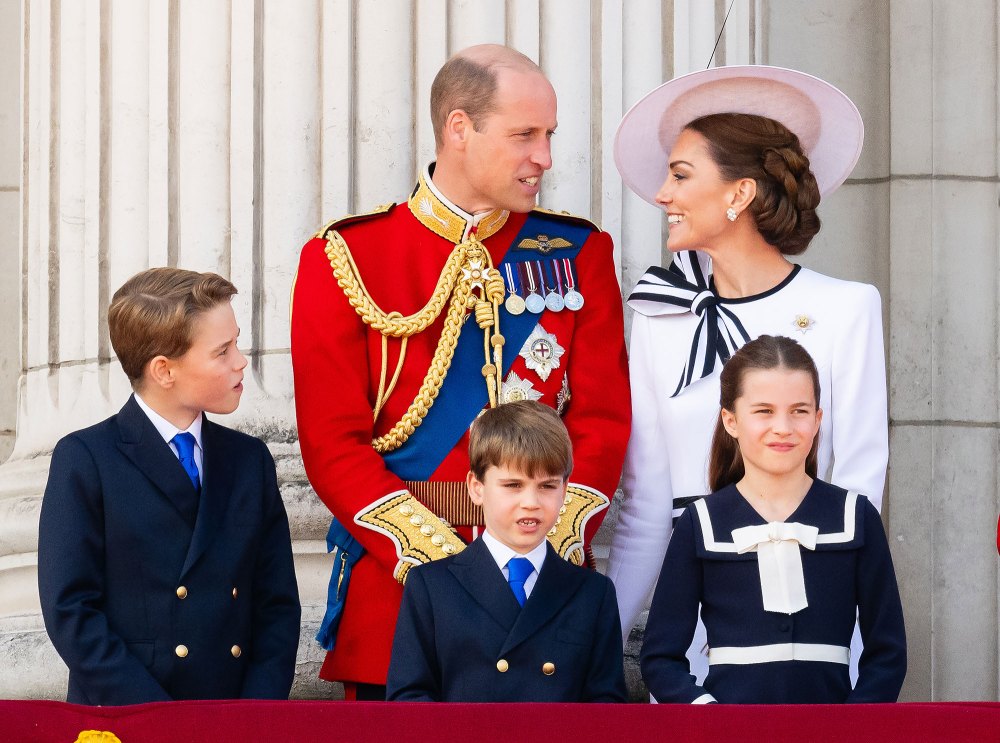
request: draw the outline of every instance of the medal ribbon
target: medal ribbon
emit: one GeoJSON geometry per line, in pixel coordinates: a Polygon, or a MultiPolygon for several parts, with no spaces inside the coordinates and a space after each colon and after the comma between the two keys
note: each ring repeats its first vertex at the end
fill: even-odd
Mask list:
{"type": "Polygon", "coordinates": [[[567,290],[572,292],[576,287],[576,282],[573,275],[573,269],[571,261],[567,258],[562,259],[564,266],[564,272],[566,277],[565,281],[567,290]]]}
{"type": "Polygon", "coordinates": [[[537,290],[533,268],[531,263],[525,263],[524,267],[527,273],[529,292],[529,294],[535,294],[539,293],[537,290]]]}
{"type": "MultiPolygon", "coordinates": [[[[486,389],[482,383],[483,351],[482,331],[472,323],[466,323],[460,334],[450,367],[434,403],[420,425],[399,448],[384,455],[383,460],[391,471],[403,480],[427,481],[468,430],[470,424],[489,402],[486,389]]],[[[542,234],[563,236],[574,247],[557,250],[559,257],[575,258],[593,229],[553,218],[540,212],[531,212],[510,246],[517,246],[522,240],[542,234]]],[[[501,303],[499,310],[505,345],[511,349],[520,349],[537,324],[537,316],[527,313],[513,316],[501,303]]],[[[507,265],[529,264],[539,254],[533,250],[515,250],[509,246],[499,265],[505,274],[507,265]]],[[[505,378],[518,354],[514,353],[504,354],[502,374],[505,378]]]]}
{"type": "Polygon", "coordinates": [[[548,282],[548,277],[544,269],[543,261],[540,260],[535,262],[535,267],[537,271],[539,279],[539,292],[544,298],[552,291],[551,286],[548,282]]]}
{"type": "Polygon", "coordinates": [[[512,267],[509,263],[504,265],[505,273],[508,285],[508,291],[514,295],[519,295],[518,288],[515,283],[513,276],[512,267]]]}
{"type": "Polygon", "coordinates": [[[558,259],[553,259],[552,263],[555,276],[556,284],[558,292],[562,297],[563,293],[563,283],[558,259]]]}

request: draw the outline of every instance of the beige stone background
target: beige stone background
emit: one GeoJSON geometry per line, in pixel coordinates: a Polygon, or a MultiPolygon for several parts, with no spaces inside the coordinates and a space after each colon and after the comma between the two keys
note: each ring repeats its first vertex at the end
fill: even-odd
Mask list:
{"type": "MultiPolygon", "coordinates": [[[[150,265],[177,265],[229,275],[242,290],[235,303],[251,363],[242,408],[226,422],[266,438],[276,456],[292,529],[304,614],[295,697],[322,699],[340,691],[315,679],[320,653],[311,639],[322,613],[329,563],[323,544],[328,515],[309,490],[297,452],[288,351],[287,303],[299,246],[324,220],[404,196],[433,150],[425,103],[433,74],[451,51],[483,41],[510,43],[541,62],[560,96],[560,126],[541,204],[590,215],[614,235],[624,290],[662,254],[663,228],[658,212],[624,191],[611,160],[610,141],[622,113],[642,94],[669,77],[706,66],[729,3],[725,0],[0,0],[0,463],[0,585],[0,698],[63,697],[66,673],[41,627],[35,581],[38,510],[51,450],[59,436],[116,412],[129,392],[107,341],[104,316],[110,295],[129,275],[150,265]]],[[[904,601],[911,657],[904,700],[996,700],[998,696],[997,510],[998,403],[998,5],[994,0],[736,0],[713,64],[754,62],[796,67],[836,83],[856,101],[867,125],[866,147],[850,181],[821,206],[825,226],[802,262],[829,274],[875,283],[883,295],[889,365],[891,457],[885,517],[904,601]]],[[[604,555],[614,517],[600,535],[604,555]]]]}

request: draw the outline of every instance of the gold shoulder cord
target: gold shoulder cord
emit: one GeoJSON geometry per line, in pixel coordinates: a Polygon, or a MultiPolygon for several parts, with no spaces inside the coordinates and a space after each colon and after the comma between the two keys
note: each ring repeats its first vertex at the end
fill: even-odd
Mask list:
{"type": "Polygon", "coordinates": [[[436,399],[452,361],[467,308],[473,309],[477,324],[483,329],[485,362],[482,372],[486,382],[491,407],[495,407],[500,398],[503,336],[499,333],[499,305],[504,301],[505,287],[499,272],[494,269],[489,252],[475,236],[456,245],[445,264],[431,298],[421,310],[406,317],[395,311],[387,313],[376,304],[365,286],[346,242],[335,229],[328,234],[326,252],[338,283],[364,323],[382,334],[382,365],[379,389],[374,408],[375,420],[396,385],[405,359],[407,338],[423,331],[435,321],[447,303],[448,307],[442,332],[430,366],[415,399],[401,419],[384,435],[373,439],[372,446],[380,453],[388,453],[400,447],[421,423],[436,399]],[[386,388],[388,337],[401,338],[400,356],[392,378],[386,388]]]}

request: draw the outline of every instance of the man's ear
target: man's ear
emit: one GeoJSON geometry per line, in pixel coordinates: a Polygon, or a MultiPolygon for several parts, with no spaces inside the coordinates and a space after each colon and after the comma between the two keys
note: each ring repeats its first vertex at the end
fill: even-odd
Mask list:
{"type": "Polygon", "coordinates": [[[450,112],[445,121],[442,133],[443,137],[444,143],[454,149],[461,151],[465,148],[469,135],[475,128],[471,119],[463,109],[457,109],[450,112]]]}
{"type": "Polygon", "coordinates": [[[147,363],[146,371],[144,378],[148,384],[152,384],[164,389],[171,389],[175,381],[174,366],[173,362],[167,357],[159,354],[147,363]]]}
{"type": "Polygon", "coordinates": [[[469,471],[466,480],[467,488],[470,498],[475,505],[481,506],[483,502],[483,484],[475,475],[472,471],[469,471]]]}

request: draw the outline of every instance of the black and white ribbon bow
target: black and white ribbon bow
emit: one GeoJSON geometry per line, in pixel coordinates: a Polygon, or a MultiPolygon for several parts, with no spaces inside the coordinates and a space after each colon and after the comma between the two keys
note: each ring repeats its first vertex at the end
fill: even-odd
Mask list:
{"type": "Polygon", "coordinates": [[[641,278],[628,299],[629,306],[644,315],[653,316],[691,312],[700,317],[686,363],[677,386],[671,397],[676,396],[693,382],[711,375],[716,368],[716,360],[722,365],[743,345],[752,340],[737,316],[722,304],[710,285],[707,275],[708,258],[692,250],[676,254],[669,268],[651,267],[641,278]]]}

